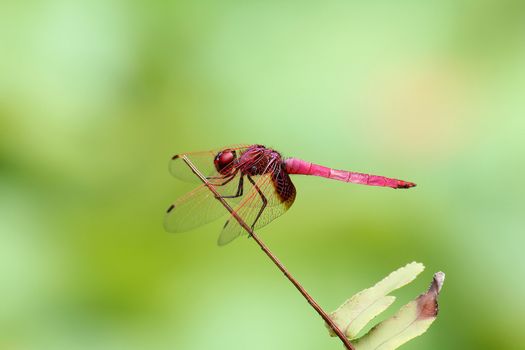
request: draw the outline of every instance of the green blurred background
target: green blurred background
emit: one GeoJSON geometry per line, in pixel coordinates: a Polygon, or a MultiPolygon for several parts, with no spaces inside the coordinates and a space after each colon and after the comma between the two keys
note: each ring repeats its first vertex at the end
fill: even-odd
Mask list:
{"type": "Polygon", "coordinates": [[[372,188],[307,177],[295,177],[298,196],[292,210],[260,232],[267,243],[326,310],[333,310],[350,295],[375,283],[389,272],[413,260],[424,262],[428,269],[411,285],[398,292],[397,308],[427,288],[433,272],[443,269],[448,275],[441,298],[441,315],[426,334],[405,345],[402,349],[517,349],[522,347],[525,284],[523,218],[525,136],[525,2],[518,0],[422,1],[299,1],[295,2],[195,1],[182,2],[98,0],[86,1],[49,0],[0,3],[0,349],[341,349],[340,341],[329,338],[321,320],[251,240],[241,239],[220,250],[215,244],[222,220],[185,234],[171,235],[163,231],[162,222],[166,206],[192,187],[171,177],[166,166],[174,153],[214,148],[235,143],[261,143],[293,156],[334,167],[385,175],[416,182],[419,187],[408,191],[372,188]]]}

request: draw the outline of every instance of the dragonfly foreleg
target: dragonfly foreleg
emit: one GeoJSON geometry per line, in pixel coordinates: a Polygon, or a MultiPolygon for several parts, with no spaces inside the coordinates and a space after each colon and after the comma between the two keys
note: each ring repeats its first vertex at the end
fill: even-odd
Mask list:
{"type": "Polygon", "coordinates": [[[257,191],[260,196],[262,200],[263,204],[258,213],[257,216],[251,226],[252,230],[253,230],[257,222],[262,214],[264,210],[267,205],[267,199],[263,193],[253,180],[248,174],[247,176],[248,180],[250,181],[257,191]]]}
{"type": "Polygon", "coordinates": [[[206,181],[207,179],[213,186],[223,186],[227,184],[235,178],[236,173],[235,173],[224,177],[226,176],[212,176],[206,177],[206,181]],[[210,180],[224,180],[223,182],[217,181],[216,183],[212,181],[210,182],[210,180]]]}
{"type": "Polygon", "coordinates": [[[223,198],[235,198],[239,197],[243,195],[243,175],[241,175],[239,181],[237,190],[236,194],[233,195],[221,196],[223,198]]]}

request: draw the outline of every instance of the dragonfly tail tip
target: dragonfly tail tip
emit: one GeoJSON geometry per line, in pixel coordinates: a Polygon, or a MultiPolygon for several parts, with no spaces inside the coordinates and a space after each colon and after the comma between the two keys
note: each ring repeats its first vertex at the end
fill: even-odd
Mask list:
{"type": "Polygon", "coordinates": [[[414,187],[416,187],[416,184],[411,182],[407,182],[405,181],[399,180],[397,186],[397,188],[402,188],[406,189],[414,187]]]}

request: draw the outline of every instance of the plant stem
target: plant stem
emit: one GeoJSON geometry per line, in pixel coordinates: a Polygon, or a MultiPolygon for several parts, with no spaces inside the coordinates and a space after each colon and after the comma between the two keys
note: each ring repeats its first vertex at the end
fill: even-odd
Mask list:
{"type": "Polygon", "coordinates": [[[263,251],[298,290],[308,302],[323,319],[340,339],[348,350],[356,350],[349,340],[319,305],[305,289],[290,273],[278,259],[255,233],[233,209],[209,182],[199,171],[191,161],[184,155],[182,158],[186,164],[190,167],[191,171],[202,181],[228,211],[234,217],[244,230],[246,230],[263,251]]]}

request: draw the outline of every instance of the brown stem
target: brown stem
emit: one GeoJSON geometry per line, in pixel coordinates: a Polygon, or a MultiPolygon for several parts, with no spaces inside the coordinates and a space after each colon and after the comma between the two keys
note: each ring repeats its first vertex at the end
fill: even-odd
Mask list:
{"type": "Polygon", "coordinates": [[[255,233],[221,196],[217,191],[199,171],[185,155],[182,158],[186,164],[190,167],[191,171],[202,181],[221,203],[231,214],[238,222],[244,230],[246,230],[264,252],[299,291],[307,301],[323,319],[340,339],[348,350],[356,350],[349,340],[320,306],[308,293],[300,283],[295,279],[278,259],[255,233]]]}

